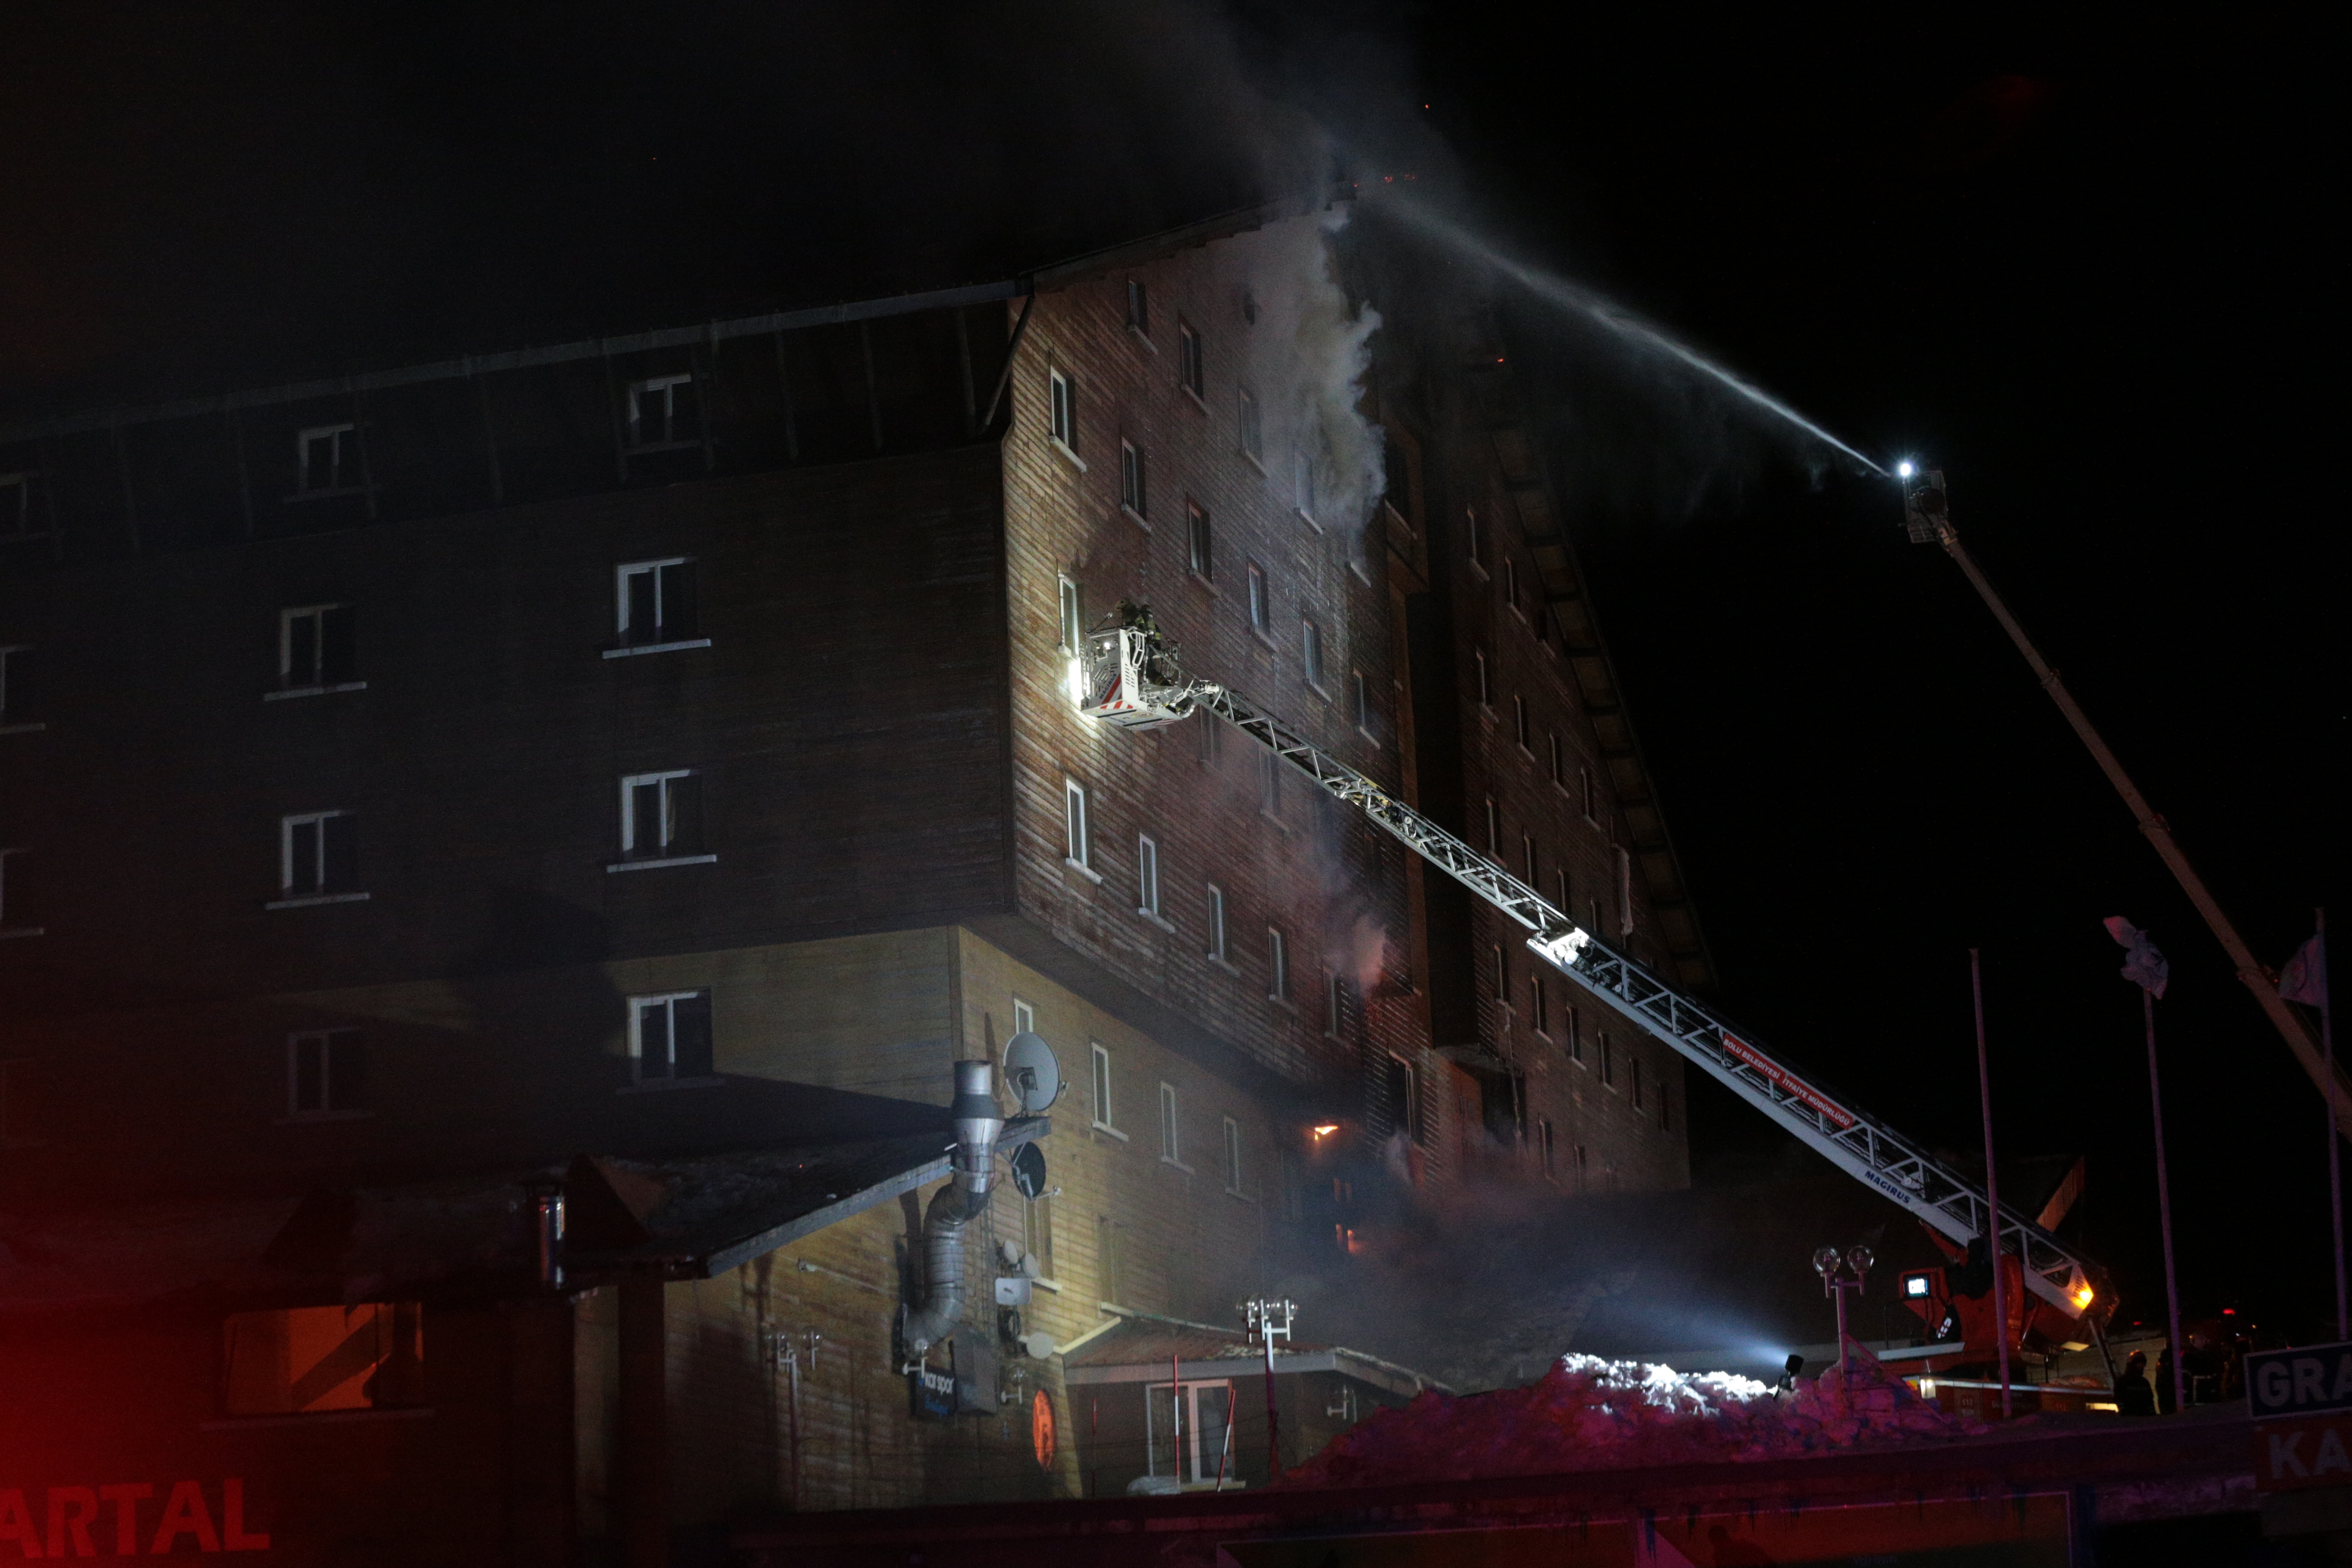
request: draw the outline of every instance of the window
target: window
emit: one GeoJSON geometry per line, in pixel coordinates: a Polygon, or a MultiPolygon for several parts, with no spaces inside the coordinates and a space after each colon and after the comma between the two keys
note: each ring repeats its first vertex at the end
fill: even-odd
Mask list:
{"type": "Polygon", "coordinates": [[[1149,519],[1146,461],[1143,451],[1130,441],[1121,439],[1121,501],[1124,508],[1137,519],[1149,519]]]}
{"type": "Polygon", "coordinates": [[[285,609],[280,613],[279,687],[281,690],[326,690],[355,685],[354,613],[350,605],[332,605],[285,609]]]}
{"type": "Polygon", "coordinates": [[[1628,1076],[1631,1102],[1635,1110],[1639,1110],[1644,1108],[1643,1062],[1637,1054],[1628,1053],[1628,1076]]]}
{"type": "Polygon", "coordinates": [[[1015,996],[1012,1005],[1014,1033],[1035,1033],[1034,1009],[1032,1004],[1015,996]]]}
{"type": "Polygon", "coordinates": [[[1581,814],[1588,824],[1598,825],[1596,795],[1592,776],[1590,768],[1580,767],[1578,771],[1579,793],[1580,803],[1581,814]]]}
{"type": "Polygon", "coordinates": [[[1178,1385],[1153,1384],[1146,1386],[1146,1475],[1169,1478],[1179,1486],[1209,1485],[1243,1452],[1243,1444],[1231,1436],[1236,1394],[1231,1381],[1194,1382],[1188,1380],[1178,1385]]]}
{"type": "Polygon", "coordinates": [[[34,483],[39,475],[30,472],[0,473],[0,539],[23,540],[41,537],[47,531],[41,527],[33,495],[34,483]]]}
{"type": "Polygon", "coordinates": [[[1507,554],[1501,560],[1505,601],[1507,607],[1517,614],[1519,610],[1515,559],[1507,554]]]}
{"type": "Polygon", "coordinates": [[[1286,933],[1279,928],[1269,926],[1267,933],[1268,943],[1269,982],[1268,1000],[1276,1002],[1286,1002],[1290,994],[1289,970],[1286,933]]]}
{"type": "Polygon", "coordinates": [[[1111,1057],[1106,1047],[1097,1043],[1091,1046],[1093,1098],[1092,1121],[1094,1126],[1108,1129],[1114,1127],[1111,1086],[1111,1057]]]}
{"type": "Polygon", "coordinates": [[[1177,1092],[1173,1086],[1162,1081],[1159,1087],[1160,1159],[1173,1164],[1181,1164],[1177,1092]]]}
{"type": "Polygon", "coordinates": [[[1040,1272],[1045,1279],[1055,1278],[1053,1220],[1053,1189],[1024,1203],[1023,1236],[1024,1250],[1036,1258],[1040,1272]]]}
{"type": "Polygon", "coordinates": [[[360,489],[359,443],[355,423],[341,424],[304,428],[297,433],[297,487],[293,500],[351,493],[360,489]]]}
{"type": "Polygon", "coordinates": [[[1588,1169],[1588,1152],[1586,1146],[1580,1143],[1575,1145],[1573,1151],[1573,1160],[1576,1178],[1580,1188],[1583,1185],[1588,1169]]]}
{"type": "Polygon", "coordinates": [[[1369,694],[1369,680],[1360,669],[1350,672],[1355,726],[1361,731],[1369,735],[1371,731],[1372,717],[1369,694]]]}
{"type": "Polygon", "coordinates": [[[1076,396],[1074,381],[1067,372],[1057,367],[1048,369],[1049,413],[1049,432],[1052,439],[1074,456],[1077,450],[1076,396]]]}
{"type": "Polygon", "coordinates": [[[1373,1097],[1368,1121],[1374,1136],[1382,1140],[1401,1136],[1419,1142],[1421,1113],[1418,1076],[1412,1064],[1393,1055],[1383,1055],[1377,1063],[1373,1097]]]}
{"type": "Polygon", "coordinates": [[[1673,1127],[1669,1082],[1662,1081],[1658,1086],[1656,1092],[1659,1130],[1663,1132],[1672,1132],[1673,1127]]]}
{"type": "Polygon", "coordinates": [[[1535,842],[1531,835],[1522,833],[1522,879],[1532,891],[1538,885],[1538,857],[1535,842]]]}
{"type": "Polygon", "coordinates": [[[1294,506],[1298,514],[1311,523],[1317,520],[1317,499],[1316,465],[1312,445],[1302,441],[1293,451],[1293,491],[1294,506]]]}
{"type": "Polygon", "coordinates": [[[1535,1033],[1549,1037],[1550,1030],[1550,1021],[1548,1010],[1548,994],[1542,974],[1538,972],[1529,976],[1529,1021],[1535,1033]]]}
{"type": "Polygon", "coordinates": [[[1091,869],[1087,795],[1085,787],[1073,780],[1066,779],[1065,799],[1066,808],[1066,852],[1067,863],[1081,869],[1091,869]]]}
{"type": "Polygon", "coordinates": [[[1596,897],[1588,899],[1589,920],[1586,930],[1595,936],[1603,929],[1603,924],[1601,900],[1596,897]]]}
{"type": "Polygon", "coordinates": [[[1487,858],[1499,863],[1499,848],[1500,834],[1498,807],[1493,796],[1489,795],[1484,798],[1484,805],[1487,858]]]}
{"type": "Polygon", "coordinates": [[[1550,781],[1556,785],[1565,788],[1564,755],[1561,739],[1557,731],[1550,731],[1548,737],[1548,748],[1550,781]]]}
{"type": "Polygon", "coordinates": [[[1325,1034],[1337,1038],[1342,1034],[1345,1017],[1346,984],[1343,976],[1335,971],[1326,971],[1325,975],[1325,1004],[1326,1020],[1325,1034]]]}
{"type": "Polygon", "coordinates": [[[1555,908],[1564,916],[1572,920],[1572,905],[1570,901],[1570,883],[1568,868],[1564,863],[1555,868],[1556,897],[1555,908]]]}
{"type": "Polygon", "coordinates": [[[1264,459],[1262,419],[1258,398],[1250,388],[1243,386],[1237,392],[1239,441],[1244,454],[1262,467],[1264,459]]]}
{"type": "Polygon", "coordinates": [[[1216,714],[1204,712],[1201,715],[1196,743],[1196,758],[1204,764],[1214,763],[1223,755],[1223,722],[1216,714]]]}
{"type": "Polygon", "coordinates": [[[1254,559],[1246,562],[1247,609],[1251,628],[1263,638],[1270,637],[1270,597],[1265,571],[1254,559]]]}
{"type": "Polygon", "coordinates": [[[223,1385],[226,1415],[277,1415],[419,1405],[424,1400],[422,1306],[414,1302],[378,1302],[242,1312],[226,1316],[224,1327],[223,1385]]]}
{"type": "Polygon", "coordinates": [[[1513,700],[1515,738],[1519,748],[1531,753],[1530,732],[1527,701],[1523,695],[1515,694],[1513,700]]]}
{"type": "Polygon", "coordinates": [[[1223,1118],[1224,1187],[1228,1193],[1240,1194],[1243,1189],[1243,1154],[1241,1128],[1234,1118],[1229,1116],[1223,1118]]]}
{"type": "Polygon", "coordinates": [[[1146,834],[1139,837],[1137,861],[1139,913],[1155,920],[1161,919],[1161,900],[1158,847],[1154,839],[1146,834]]]}
{"type": "Polygon", "coordinates": [[[1150,304],[1147,285],[1143,279],[1129,278],[1126,286],[1126,327],[1148,339],[1150,332],[1150,304]]]}
{"type": "Polygon", "coordinates": [[[1622,847],[1615,849],[1619,929],[1621,936],[1631,936],[1635,927],[1635,915],[1631,857],[1628,851],[1622,847]]]}
{"type": "Polygon", "coordinates": [[[1178,327],[1178,368],[1180,385],[1197,399],[1205,399],[1204,349],[1201,334],[1180,317],[1178,327]]]}
{"type": "Polygon", "coordinates": [[[292,1119],[332,1119],[365,1113],[368,1107],[364,1038],[357,1029],[343,1028],[294,1033],[288,1037],[288,1116],[292,1119]]]}
{"type": "Polygon", "coordinates": [[[691,403],[693,376],[688,373],[645,379],[629,384],[627,397],[627,434],[629,448],[637,451],[657,450],[692,444],[694,437],[691,403]]]}
{"type": "Polygon", "coordinates": [[[1124,1300],[1124,1229],[1110,1216],[1097,1216],[1096,1247],[1097,1285],[1102,1300],[1117,1303],[1124,1300]]]}
{"type": "Polygon", "coordinates": [[[1210,515],[1198,503],[1188,499],[1186,506],[1187,521],[1188,556],[1190,571],[1203,580],[1212,580],[1213,575],[1213,545],[1210,515]]]}
{"type": "Polygon", "coordinates": [[[1613,1088],[1616,1081],[1616,1063],[1611,1037],[1605,1029],[1599,1033],[1599,1064],[1601,1081],[1606,1086],[1613,1088]]]}
{"type": "Polygon", "coordinates": [[[616,627],[619,643],[625,647],[669,647],[698,639],[695,562],[681,557],[625,563],[616,568],[616,627]]]}
{"type": "Polygon", "coordinates": [[[36,650],[28,646],[0,646],[0,732],[23,727],[38,727],[35,683],[36,650]]]}
{"type": "Polygon", "coordinates": [[[340,810],[289,815],[281,818],[281,869],[279,907],[293,903],[364,899],[367,895],[356,892],[356,815],[340,810]]]}
{"type": "Polygon", "coordinates": [[[1493,944],[1490,948],[1491,971],[1493,978],[1493,999],[1507,1006],[1509,1000],[1509,980],[1506,950],[1499,944],[1493,944]]]}
{"type": "Polygon", "coordinates": [[[1311,618],[1303,618],[1302,623],[1302,656],[1306,681],[1319,691],[1325,688],[1327,680],[1324,660],[1322,631],[1318,623],[1311,618]]]}
{"type": "Polygon", "coordinates": [[[701,776],[693,770],[672,770],[625,776],[620,780],[620,848],[625,860],[645,863],[674,864],[690,860],[715,860],[716,857],[703,852],[701,776]]]}
{"type": "Polygon", "coordinates": [[[31,937],[45,934],[45,927],[10,923],[10,865],[25,853],[21,847],[0,848],[0,938],[31,937]]]}
{"type": "Polygon", "coordinates": [[[1542,1174],[1548,1179],[1556,1179],[1555,1147],[1555,1135],[1553,1124],[1549,1118],[1538,1117],[1537,1121],[1537,1141],[1542,1174]]]}
{"type": "Polygon", "coordinates": [[[1085,633],[1079,586],[1066,574],[1057,578],[1060,647],[1066,653],[1076,655],[1081,648],[1085,633]]]}
{"type": "Polygon", "coordinates": [[[1465,536],[1469,561],[1475,568],[1484,569],[1483,542],[1480,521],[1474,508],[1465,509],[1465,536]]]}
{"type": "Polygon", "coordinates": [[[708,1079],[713,1074],[713,1038],[710,992],[704,990],[631,997],[629,1047],[633,1078],[641,1084],[708,1079]]]}
{"type": "Polygon", "coordinates": [[[1482,708],[1490,708],[1492,704],[1488,661],[1484,649],[1473,649],[1475,699],[1482,708]]]}
{"type": "Polygon", "coordinates": [[[1207,956],[1221,963],[1227,962],[1226,911],[1224,892],[1213,883],[1206,886],[1206,896],[1209,938],[1207,956]]]}
{"type": "Polygon", "coordinates": [[[1563,1042],[1569,1059],[1580,1066],[1584,1065],[1584,1059],[1579,1014],[1573,1006],[1564,1006],[1561,1016],[1563,1042]]]}
{"type": "Polygon", "coordinates": [[[1261,810],[1267,818],[1277,823],[1283,821],[1283,778],[1285,764],[1278,754],[1270,752],[1261,753],[1260,763],[1262,777],[1261,810]]]}

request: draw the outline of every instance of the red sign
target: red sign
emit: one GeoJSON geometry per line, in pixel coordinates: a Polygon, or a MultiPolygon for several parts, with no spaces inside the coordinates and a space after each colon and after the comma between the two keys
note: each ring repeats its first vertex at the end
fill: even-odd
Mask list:
{"type": "Polygon", "coordinates": [[[2271,1492],[2352,1484],[2352,1411],[2285,1421],[2261,1423],[2253,1428],[2253,1472],[2258,1491],[2271,1492]]]}
{"type": "Polygon", "coordinates": [[[205,1484],[183,1479],[163,1489],[146,1482],[47,1487],[39,1505],[27,1497],[27,1489],[0,1488],[0,1542],[16,1542],[24,1557],[89,1557],[108,1550],[117,1555],[170,1555],[185,1542],[199,1552],[268,1551],[270,1535],[247,1530],[243,1479],[230,1477],[219,1483],[217,1522],[205,1484]],[[157,1497],[163,1498],[160,1512],[150,1512],[157,1497]]]}
{"type": "Polygon", "coordinates": [[[1808,1084],[1791,1075],[1726,1031],[1721,1037],[1727,1051],[1767,1079],[1771,1083],[1816,1110],[1842,1130],[1854,1124],[1854,1117],[1808,1084]]]}

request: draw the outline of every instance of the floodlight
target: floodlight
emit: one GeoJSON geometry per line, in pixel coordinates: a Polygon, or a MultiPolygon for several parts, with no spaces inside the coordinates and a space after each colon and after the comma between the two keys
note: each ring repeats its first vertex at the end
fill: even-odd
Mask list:
{"type": "Polygon", "coordinates": [[[1898,479],[1906,479],[1912,477],[1916,470],[1916,467],[1912,461],[1906,458],[1898,462],[1895,468],[1895,474],[1898,479]]]}
{"type": "Polygon", "coordinates": [[[1907,1299],[1926,1299],[1931,1294],[1930,1279],[1924,1273],[1914,1273],[1905,1276],[1903,1282],[1904,1293],[1907,1299]]]}

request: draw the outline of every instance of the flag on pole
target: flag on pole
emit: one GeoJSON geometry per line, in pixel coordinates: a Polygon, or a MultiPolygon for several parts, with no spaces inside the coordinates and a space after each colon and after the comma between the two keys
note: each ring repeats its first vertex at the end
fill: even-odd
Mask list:
{"type": "Polygon", "coordinates": [[[2281,973],[2278,993],[2282,999],[2304,1003],[2315,1007],[2325,1008],[2327,1003],[2324,935],[2315,934],[2289,960],[2281,973]]]}
{"type": "Polygon", "coordinates": [[[2120,973],[2123,977],[2138,985],[2151,995],[2159,999],[2164,995],[2168,981],[2168,963],[2145,932],[2135,927],[2124,916],[2108,917],[2103,924],[2116,942],[2127,949],[2127,957],[2120,973]]]}

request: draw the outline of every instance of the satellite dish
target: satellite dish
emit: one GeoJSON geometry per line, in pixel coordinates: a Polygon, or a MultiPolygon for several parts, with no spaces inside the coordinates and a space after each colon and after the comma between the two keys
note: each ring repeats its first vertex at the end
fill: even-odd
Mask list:
{"type": "Polygon", "coordinates": [[[1005,1082],[1016,1095],[1024,1114],[1043,1114],[1058,1098],[1062,1082],[1057,1062],[1047,1044],[1034,1032],[1024,1031],[1013,1036],[1006,1046],[1003,1074],[1005,1082]]]}
{"type": "Polygon", "coordinates": [[[1015,1186],[1024,1198],[1034,1200],[1044,1193],[1046,1177],[1046,1163],[1043,1152],[1034,1143],[1024,1143],[1016,1148],[1010,1159],[1013,1179],[1015,1186]]]}

